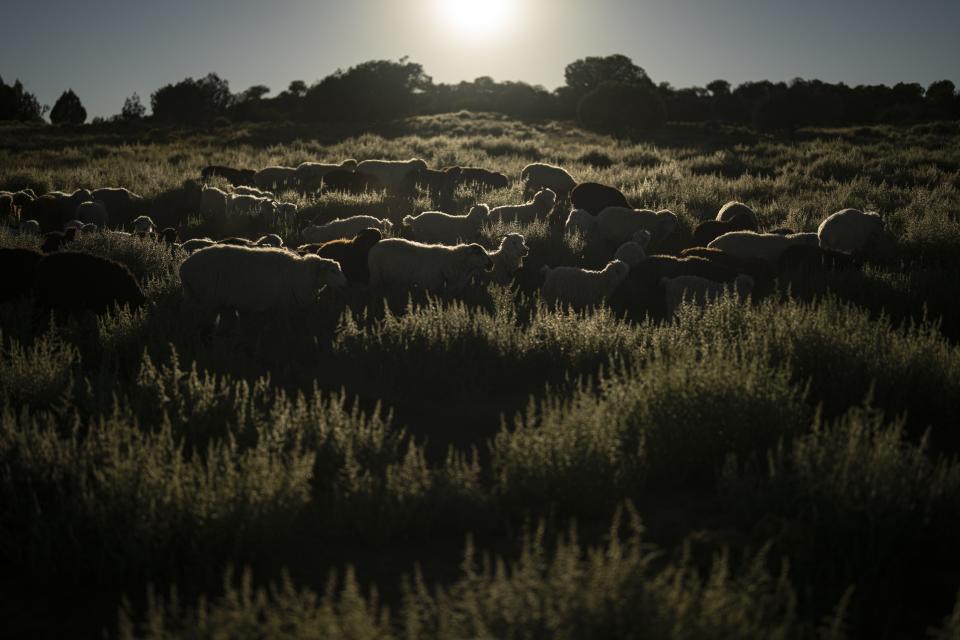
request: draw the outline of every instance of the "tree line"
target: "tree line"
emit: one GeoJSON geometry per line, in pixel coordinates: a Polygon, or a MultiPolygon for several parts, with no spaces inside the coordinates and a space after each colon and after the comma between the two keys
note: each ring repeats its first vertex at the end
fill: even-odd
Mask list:
{"type": "MultiPolygon", "coordinates": [[[[498,112],[522,118],[576,118],[584,127],[618,134],[655,129],[667,122],[723,122],[748,125],[767,130],[793,129],[804,126],[834,126],[881,123],[898,124],[960,118],[960,97],[953,82],[940,79],[925,88],[917,83],[851,86],[797,78],[789,82],[745,82],[735,87],[720,78],[703,87],[675,88],[666,82],[656,83],[626,55],[616,55],[578,59],[565,67],[565,84],[553,91],[523,82],[498,82],[487,76],[454,84],[435,83],[421,65],[408,59],[368,61],[336,72],[310,85],[298,79],[271,99],[266,85],[255,85],[239,93],[231,93],[228,81],[213,72],[202,78],[189,78],[159,88],[149,96],[152,112],[149,118],[138,94],[132,94],[112,121],[143,121],[188,125],[203,125],[228,121],[377,122],[406,116],[465,110],[498,112]]],[[[0,120],[42,121],[48,110],[51,123],[77,125],[86,122],[87,113],[73,90],[64,91],[51,110],[44,106],[18,82],[7,86],[0,77],[0,120]]]]}

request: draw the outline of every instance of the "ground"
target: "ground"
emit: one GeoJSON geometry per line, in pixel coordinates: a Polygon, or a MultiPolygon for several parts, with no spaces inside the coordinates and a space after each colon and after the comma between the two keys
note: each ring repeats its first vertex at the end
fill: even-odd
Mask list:
{"type": "MultiPolygon", "coordinates": [[[[514,286],[477,285],[458,297],[388,296],[361,286],[322,294],[317,303],[295,313],[213,318],[183,305],[177,266],[183,255],[150,240],[87,235],[79,247],[127,263],[152,300],[147,308],[68,318],[44,316],[29,299],[0,305],[0,613],[11,636],[232,637],[624,637],[911,637],[960,633],[960,467],[959,462],[960,338],[960,126],[953,124],[804,131],[781,137],[722,127],[671,127],[641,140],[616,140],[557,122],[527,122],[464,112],[412,119],[369,131],[286,125],[241,125],[203,131],[113,127],[0,127],[0,189],[123,186],[145,196],[144,211],[188,237],[265,231],[251,226],[217,228],[199,219],[194,205],[200,168],[210,163],[254,168],[319,160],[422,157],[432,166],[458,164],[493,168],[512,177],[511,187],[482,195],[461,189],[449,207],[462,214],[477,200],[494,205],[522,202],[519,170],[534,159],[561,164],[577,178],[618,186],[635,206],[672,210],[687,231],[732,198],[751,204],[765,227],[813,231],[826,215],[846,207],[879,211],[898,242],[892,253],[847,270],[786,273],[746,304],[728,297],[703,309],[685,308],[672,322],[645,315],[643,301],[615,299],[610,307],[579,314],[546,308],[537,297],[539,266],[605,262],[542,223],[521,229],[532,251],[514,286]]],[[[290,194],[304,217],[319,221],[360,212],[393,219],[439,206],[427,192],[405,197],[290,194]]],[[[0,246],[35,246],[37,241],[4,229],[0,246]]],[[[488,249],[513,226],[486,228],[488,249]]]]}

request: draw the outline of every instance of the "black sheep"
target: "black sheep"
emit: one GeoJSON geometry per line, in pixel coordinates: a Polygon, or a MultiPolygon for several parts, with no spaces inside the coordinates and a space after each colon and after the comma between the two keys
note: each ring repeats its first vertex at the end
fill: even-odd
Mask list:
{"type": "Polygon", "coordinates": [[[406,193],[414,193],[417,186],[425,188],[439,198],[442,203],[451,198],[457,185],[457,180],[461,173],[461,167],[455,166],[442,170],[424,169],[411,173],[405,181],[402,191],[406,193]]]}
{"type": "Polygon", "coordinates": [[[356,194],[380,188],[379,181],[375,178],[371,176],[367,176],[347,170],[335,170],[324,175],[322,182],[322,191],[335,191],[356,194]]]}
{"type": "Polygon", "coordinates": [[[44,253],[51,253],[60,250],[66,244],[75,240],[77,233],[77,229],[72,227],[63,232],[55,231],[49,232],[43,235],[43,241],[41,245],[41,251],[44,253]]]}
{"type": "Polygon", "coordinates": [[[571,203],[574,209],[582,209],[587,211],[592,215],[597,215],[604,209],[608,207],[620,207],[631,208],[623,193],[614,187],[592,182],[578,184],[571,192],[571,203]]]}
{"type": "Polygon", "coordinates": [[[322,244],[316,251],[319,256],[337,261],[340,265],[342,271],[348,282],[365,284],[369,282],[368,254],[371,248],[383,238],[380,231],[374,228],[369,228],[362,231],[351,240],[339,239],[322,244]]]}
{"type": "Polygon", "coordinates": [[[226,166],[214,165],[203,167],[201,174],[202,179],[206,181],[213,177],[217,176],[222,177],[229,181],[234,186],[255,186],[255,171],[248,169],[238,169],[226,166]]]}
{"type": "Polygon", "coordinates": [[[456,180],[457,185],[475,185],[481,187],[481,190],[506,188],[510,182],[507,176],[501,173],[477,167],[458,167],[460,170],[456,180]]]}
{"type": "Polygon", "coordinates": [[[729,232],[747,230],[754,231],[758,230],[754,221],[750,216],[744,215],[738,215],[727,221],[709,220],[702,222],[696,226],[693,232],[693,240],[696,246],[706,247],[711,241],[724,234],[729,232]]]}
{"type": "Polygon", "coordinates": [[[37,266],[44,256],[38,251],[30,249],[16,248],[0,248],[0,302],[5,302],[25,297],[30,294],[35,276],[37,266]]]}
{"type": "Polygon", "coordinates": [[[90,310],[96,313],[105,311],[115,304],[128,305],[132,308],[137,308],[145,304],[147,299],[131,272],[126,266],[112,260],[83,252],[67,251],[45,255],[37,264],[34,288],[38,307],[66,311],[90,310]]]}

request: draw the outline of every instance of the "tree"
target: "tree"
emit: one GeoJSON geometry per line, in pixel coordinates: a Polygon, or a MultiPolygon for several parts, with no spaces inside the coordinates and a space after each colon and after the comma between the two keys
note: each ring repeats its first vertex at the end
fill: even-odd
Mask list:
{"type": "Polygon", "coordinates": [[[422,65],[401,58],[398,62],[383,60],[368,61],[344,71],[338,70],[309,89],[306,96],[308,114],[312,119],[370,121],[389,119],[406,115],[413,111],[418,95],[432,87],[432,79],[424,73],[422,65]]]}
{"type": "Polygon", "coordinates": [[[254,101],[262,99],[264,96],[270,92],[270,88],[262,84],[260,85],[255,85],[250,87],[238,96],[237,101],[242,102],[254,101]]]}
{"type": "Polygon", "coordinates": [[[713,97],[722,97],[729,96],[731,92],[731,86],[729,82],[721,79],[717,79],[707,84],[706,89],[710,92],[713,97]]]}
{"type": "Polygon", "coordinates": [[[6,85],[0,77],[0,120],[12,120],[32,122],[40,122],[47,109],[46,105],[41,107],[35,95],[25,91],[21,82],[17,79],[13,85],[6,85]]]}
{"type": "Polygon", "coordinates": [[[86,121],[87,113],[80,100],[76,94],[70,88],[59,97],[50,113],[50,119],[53,124],[62,124],[77,125],[82,124],[86,121]]]}
{"type": "Polygon", "coordinates": [[[142,120],[144,117],[147,109],[142,105],[141,100],[138,94],[134,93],[131,97],[126,98],[120,115],[122,120],[131,121],[142,120]]]}
{"type": "Polygon", "coordinates": [[[957,102],[956,88],[953,82],[949,80],[942,80],[931,83],[928,87],[925,94],[926,100],[936,107],[950,112],[955,106],[957,102]]]}
{"type": "Polygon", "coordinates": [[[599,87],[603,83],[615,83],[625,85],[636,85],[648,88],[654,88],[653,82],[642,68],[634,64],[630,58],[621,54],[615,54],[604,57],[589,57],[578,60],[568,65],[565,70],[566,85],[570,88],[573,95],[579,98],[599,87]]]}
{"type": "Polygon", "coordinates": [[[306,83],[302,80],[293,80],[289,85],[287,91],[290,94],[296,97],[303,97],[306,93],[308,89],[306,83]]]}
{"type": "Polygon", "coordinates": [[[225,114],[233,101],[228,82],[214,73],[210,73],[206,77],[198,79],[188,78],[176,84],[163,86],[151,95],[151,102],[154,118],[162,122],[173,122],[187,124],[208,123],[225,114]]]}
{"type": "Polygon", "coordinates": [[[578,118],[583,126],[596,130],[617,133],[624,133],[636,130],[651,130],[661,127],[666,119],[664,104],[656,90],[642,85],[613,82],[605,82],[583,97],[578,106],[578,118]]]}

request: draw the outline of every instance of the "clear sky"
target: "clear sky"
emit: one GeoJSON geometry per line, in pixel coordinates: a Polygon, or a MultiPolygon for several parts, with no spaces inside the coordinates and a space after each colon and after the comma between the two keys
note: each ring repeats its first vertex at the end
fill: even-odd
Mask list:
{"type": "Polygon", "coordinates": [[[73,88],[92,116],[118,114],[126,96],[138,92],[149,110],[149,94],[164,84],[214,71],[229,80],[233,92],[264,83],[276,93],[297,78],[311,83],[333,71],[372,59],[397,59],[405,55],[422,64],[435,81],[452,82],[488,75],[498,80],[521,80],[553,89],[563,83],[563,66],[583,56],[624,53],[645,69],[655,82],[668,81],[676,87],[700,85],[721,77],[735,85],[748,80],[789,80],[797,76],[847,84],[913,82],[924,84],[946,78],[960,84],[960,0],[378,0],[161,0],[2,0],[4,33],[0,41],[0,75],[8,83],[18,78],[45,104],[51,105],[63,90],[73,88]]]}

